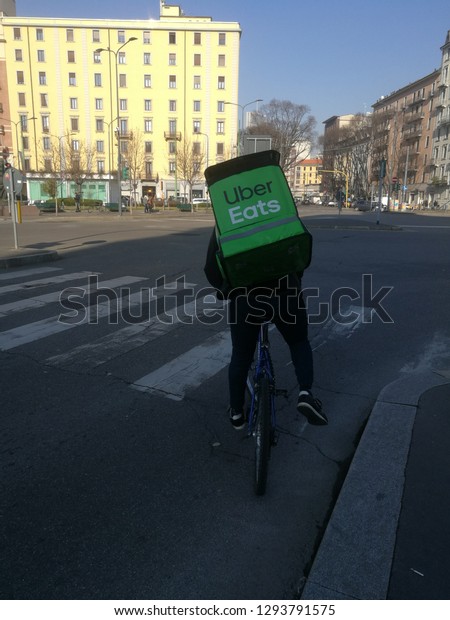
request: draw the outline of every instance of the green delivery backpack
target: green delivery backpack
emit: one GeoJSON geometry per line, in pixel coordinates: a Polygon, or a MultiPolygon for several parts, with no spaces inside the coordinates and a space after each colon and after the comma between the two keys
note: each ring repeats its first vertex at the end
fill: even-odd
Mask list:
{"type": "Polygon", "coordinates": [[[291,192],[279,163],[280,155],[277,151],[270,150],[239,157],[207,168],[205,173],[215,218],[218,244],[217,260],[223,275],[231,287],[248,286],[279,278],[289,273],[301,272],[311,263],[312,237],[299,218],[291,192]]]}

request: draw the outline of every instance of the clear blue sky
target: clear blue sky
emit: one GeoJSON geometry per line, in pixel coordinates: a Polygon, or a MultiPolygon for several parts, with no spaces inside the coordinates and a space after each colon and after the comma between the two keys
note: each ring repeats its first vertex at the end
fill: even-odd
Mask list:
{"type": "MultiPolygon", "coordinates": [[[[172,0],[169,4],[179,4],[187,15],[207,15],[218,21],[238,21],[242,29],[240,69],[239,100],[241,104],[260,98],[267,102],[276,97],[309,106],[317,121],[317,132],[323,133],[323,121],[331,116],[368,111],[378,98],[422,77],[440,67],[442,46],[450,26],[450,7],[449,0],[329,0],[222,0],[172,0]]],[[[69,17],[113,19],[143,19],[159,17],[159,0],[52,0],[16,0],[17,16],[69,17]]]]}

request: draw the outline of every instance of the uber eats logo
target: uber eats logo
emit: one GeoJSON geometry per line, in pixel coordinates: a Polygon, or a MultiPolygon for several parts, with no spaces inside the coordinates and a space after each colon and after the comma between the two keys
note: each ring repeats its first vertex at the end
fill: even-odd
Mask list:
{"type": "Polygon", "coordinates": [[[229,190],[223,192],[225,200],[228,205],[236,205],[228,209],[229,216],[232,224],[237,224],[266,215],[280,211],[281,207],[279,201],[275,199],[270,199],[270,194],[272,194],[272,181],[267,181],[264,183],[259,183],[249,187],[238,185],[229,190]],[[251,201],[255,203],[247,206],[243,207],[238,203],[251,201]],[[263,201],[262,197],[266,198],[263,201]]]}

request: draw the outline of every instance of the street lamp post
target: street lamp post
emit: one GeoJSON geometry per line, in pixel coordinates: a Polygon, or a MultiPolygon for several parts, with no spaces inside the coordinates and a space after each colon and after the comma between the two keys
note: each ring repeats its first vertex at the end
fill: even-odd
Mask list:
{"type": "Polygon", "coordinates": [[[242,155],[244,148],[244,114],[245,108],[254,103],[258,103],[264,101],[261,99],[257,99],[243,105],[235,102],[231,102],[227,101],[223,103],[226,105],[235,105],[241,109],[241,131],[238,142],[238,155],[242,155]]]}
{"type": "Polygon", "coordinates": [[[121,49],[130,42],[137,40],[137,37],[130,37],[127,41],[120,46],[117,50],[113,50],[110,48],[99,48],[95,50],[96,53],[100,53],[104,51],[111,53],[115,56],[115,66],[116,88],[116,105],[117,121],[118,125],[117,130],[118,149],[117,164],[118,196],[118,208],[119,216],[123,215],[122,214],[121,179],[120,169],[121,165],[121,152],[120,129],[120,102],[119,91],[118,68],[118,56],[121,49]]]}

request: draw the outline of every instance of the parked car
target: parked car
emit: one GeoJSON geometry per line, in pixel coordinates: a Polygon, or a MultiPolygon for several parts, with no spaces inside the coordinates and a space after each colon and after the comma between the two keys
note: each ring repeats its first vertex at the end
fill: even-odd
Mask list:
{"type": "Polygon", "coordinates": [[[371,202],[367,200],[363,199],[359,199],[355,201],[354,205],[353,205],[356,210],[363,211],[370,211],[372,207],[371,206],[371,202]]]}
{"type": "Polygon", "coordinates": [[[209,199],[205,198],[193,198],[192,200],[192,204],[209,204],[209,199]]]}

